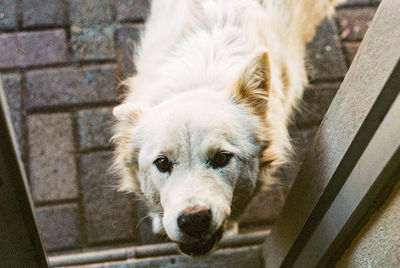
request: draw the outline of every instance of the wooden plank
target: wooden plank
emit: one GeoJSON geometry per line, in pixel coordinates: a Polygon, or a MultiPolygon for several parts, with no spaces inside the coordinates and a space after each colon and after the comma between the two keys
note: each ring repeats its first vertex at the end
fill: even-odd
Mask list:
{"type": "Polygon", "coordinates": [[[0,138],[1,142],[0,151],[0,235],[0,267],[47,267],[47,263],[46,258],[37,229],[33,211],[33,207],[24,170],[16,149],[16,139],[11,124],[4,93],[0,82],[0,138]]]}
{"type": "Polygon", "coordinates": [[[292,266],[304,246],[330,206],[356,164],[397,95],[399,91],[400,78],[391,74],[398,65],[400,57],[400,11],[400,2],[395,0],[384,0],[379,7],[370,27],[348,72],[318,131],[312,148],[305,160],[290,192],[280,217],[272,228],[271,233],[266,242],[264,253],[267,267],[288,267],[292,266]]]}
{"type": "Polygon", "coordinates": [[[400,168],[400,95],[396,100],[350,175],[329,209],[295,262],[294,267],[326,267],[326,265],[337,257],[337,254],[346,242],[352,239],[358,230],[357,226],[361,226],[368,214],[372,213],[371,208],[375,206],[382,193],[386,189],[392,189],[387,185],[394,185],[398,178],[394,175],[400,168]]]}

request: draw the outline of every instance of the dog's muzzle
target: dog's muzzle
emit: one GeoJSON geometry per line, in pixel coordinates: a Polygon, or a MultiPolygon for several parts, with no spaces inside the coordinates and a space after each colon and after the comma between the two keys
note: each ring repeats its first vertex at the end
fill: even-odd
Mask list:
{"type": "Polygon", "coordinates": [[[212,214],[211,210],[204,207],[197,207],[189,207],[184,210],[180,215],[177,220],[178,226],[183,233],[191,238],[190,242],[179,243],[179,248],[183,253],[193,257],[200,256],[204,255],[212,251],[216,246],[221,238],[223,233],[223,229],[222,227],[216,231],[210,234],[211,225],[212,221],[212,214]]]}

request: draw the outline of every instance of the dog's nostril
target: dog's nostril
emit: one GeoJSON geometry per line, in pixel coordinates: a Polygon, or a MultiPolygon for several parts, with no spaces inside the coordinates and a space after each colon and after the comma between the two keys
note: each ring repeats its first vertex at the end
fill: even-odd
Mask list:
{"type": "Polygon", "coordinates": [[[194,237],[200,238],[206,234],[210,226],[212,218],[211,210],[204,207],[194,207],[190,208],[186,208],[177,219],[179,228],[185,233],[194,237]]]}

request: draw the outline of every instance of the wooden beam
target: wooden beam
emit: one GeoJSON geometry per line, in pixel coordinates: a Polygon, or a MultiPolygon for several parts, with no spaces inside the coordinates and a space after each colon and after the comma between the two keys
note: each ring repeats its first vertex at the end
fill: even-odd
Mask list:
{"type": "Polygon", "coordinates": [[[334,200],[359,160],[399,92],[400,78],[398,74],[400,58],[400,2],[396,0],[384,0],[379,7],[370,27],[350,68],[322,123],[316,135],[313,146],[302,166],[290,192],[280,217],[271,230],[271,234],[266,240],[264,253],[267,267],[291,267],[295,262],[334,200]]]}
{"type": "Polygon", "coordinates": [[[16,140],[8,112],[8,108],[3,90],[0,83],[0,139],[1,143],[0,150],[0,248],[0,267],[47,267],[47,262],[37,228],[33,211],[33,205],[28,186],[25,173],[16,148],[16,140]]]}

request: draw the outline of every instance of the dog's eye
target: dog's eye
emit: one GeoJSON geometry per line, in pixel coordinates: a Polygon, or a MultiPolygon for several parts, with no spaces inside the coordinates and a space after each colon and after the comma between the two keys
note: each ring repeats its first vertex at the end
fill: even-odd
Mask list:
{"type": "Polygon", "coordinates": [[[213,158],[209,161],[209,165],[213,168],[215,169],[217,168],[221,168],[225,166],[229,163],[232,156],[232,154],[224,152],[220,152],[216,154],[215,154],[213,158]]]}
{"type": "Polygon", "coordinates": [[[162,156],[158,158],[154,161],[154,163],[159,171],[163,173],[170,172],[172,169],[172,164],[168,159],[167,157],[163,156],[162,156]]]}

